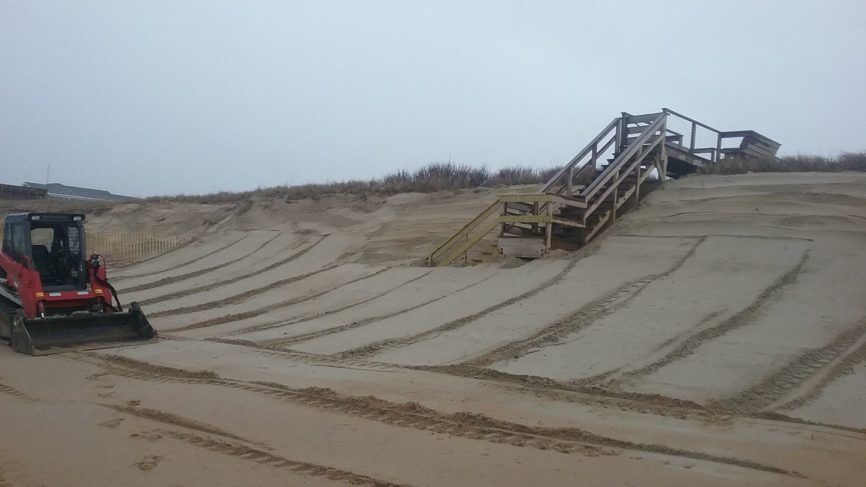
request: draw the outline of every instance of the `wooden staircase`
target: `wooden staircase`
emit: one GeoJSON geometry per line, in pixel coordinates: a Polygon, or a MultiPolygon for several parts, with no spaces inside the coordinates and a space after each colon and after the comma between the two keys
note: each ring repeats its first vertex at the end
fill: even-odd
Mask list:
{"type": "Polygon", "coordinates": [[[590,241],[627,209],[637,204],[645,190],[648,179],[653,178],[663,185],[666,177],[677,178],[723,158],[736,157],[774,158],[780,144],[753,131],[722,132],[669,109],[660,112],[640,115],[623,114],[612,121],[536,193],[503,195],[433,251],[427,259],[429,266],[448,265],[460,257],[467,258],[470,249],[495,229],[499,229],[498,247],[502,253],[523,258],[540,258],[554,248],[576,249],[590,241]],[[705,140],[708,133],[716,145],[709,147],[697,147],[696,142],[699,130],[705,140]],[[671,118],[688,129],[689,145],[684,144],[686,130],[679,132],[668,126],[671,118]],[[730,142],[739,142],[731,148],[730,142]]]}

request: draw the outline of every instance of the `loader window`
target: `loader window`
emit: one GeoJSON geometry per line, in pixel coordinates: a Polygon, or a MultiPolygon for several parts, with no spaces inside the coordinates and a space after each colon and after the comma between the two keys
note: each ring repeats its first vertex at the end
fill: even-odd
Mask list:
{"type": "Polygon", "coordinates": [[[16,223],[9,226],[11,237],[10,241],[11,249],[10,255],[20,263],[24,255],[27,255],[26,248],[26,240],[24,232],[24,223],[16,223]]]}
{"type": "Polygon", "coordinates": [[[51,228],[33,228],[31,231],[31,245],[42,245],[49,249],[54,238],[54,230],[51,228]]]}
{"type": "Polygon", "coordinates": [[[11,224],[6,223],[4,226],[3,239],[2,246],[3,252],[11,256],[13,252],[12,247],[12,229],[11,224]]]}
{"type": "Polygon", "coordinates": [[[84,270],[80,250],[80,231],[78,227],[64,223],[34,223],[31,227],[31,253],[34,265],[39,274],[43,286],[54,289],[79,288],[86,285],[84,278],[84,270]]]}

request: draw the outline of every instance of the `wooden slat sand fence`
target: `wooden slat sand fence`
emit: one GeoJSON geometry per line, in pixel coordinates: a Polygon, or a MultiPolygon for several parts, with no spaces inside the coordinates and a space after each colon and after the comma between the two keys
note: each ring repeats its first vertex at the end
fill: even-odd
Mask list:
{"type": "Polygon", "coordinates": [[[88,232],[86,237],[87,255],[96,253],[104,256],[111,267],[120,267],[155,257],[187,243],[195,239],[195,233],[190,233],[179,235],[171,235],[142,232],[129,233],[123,232],[88,232]]]}
{"type": "MultiPolygon", "coordinates": [[[[196,234],[192,232],[180,235],[172,235],[147,232],[95,232],[87,231],[86,236],[86,250],[85,257],[95,253],[104,256],[111,267],[121,267],[152,258],[186,244],[195,239],[196,234]]],[[[0,243],[3,238],[3,228],[0,224],[0,243]]]]}

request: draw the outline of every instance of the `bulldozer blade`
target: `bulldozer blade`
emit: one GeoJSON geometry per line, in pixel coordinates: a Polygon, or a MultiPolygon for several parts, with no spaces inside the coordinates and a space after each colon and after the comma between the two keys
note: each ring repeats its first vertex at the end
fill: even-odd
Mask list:
{"type": "Polygon", "coordinates": [[[157,333],[151,326],[137,303],[132,303],[128,312],[102,313],[78,313],[65,316],[52,316],[43,318],[27,319],[20,315],[16,316],[12,327],[10,344],[15,351],[32,355],[42,355],[79,350],[88,350],[140,344],[153,340],[157,337],[157,333]]]}

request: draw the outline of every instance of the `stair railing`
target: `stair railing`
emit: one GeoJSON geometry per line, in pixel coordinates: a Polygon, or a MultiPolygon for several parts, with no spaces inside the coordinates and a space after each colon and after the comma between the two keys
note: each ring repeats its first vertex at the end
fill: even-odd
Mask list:
{"type": "Polygon", "coordinates": [[[612,120],[609,124],[548,181],[541,187],[540,192],[544,193],[571,196],[575,180],[591,169],[595,169],[598,158],[619,139],[619,128],[620,116],[612,120]]]}
{"type": "Polygon", "coordinates": [[[435,265],[443,256],[447,256],[448,252],[458,245],[463,243],[469,240],[471,232],[477,228],[491,216],[497,213],[502,203],[498,198],[477,216],[459,230],[450,238],[444,242],[431,253],[427,260],[429,266],[435,265]]]}

